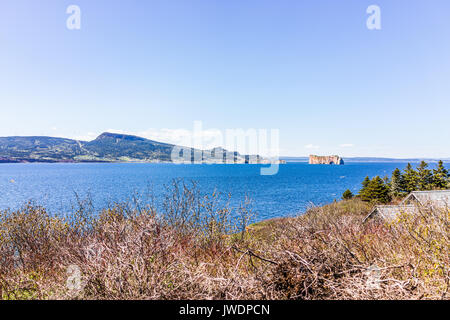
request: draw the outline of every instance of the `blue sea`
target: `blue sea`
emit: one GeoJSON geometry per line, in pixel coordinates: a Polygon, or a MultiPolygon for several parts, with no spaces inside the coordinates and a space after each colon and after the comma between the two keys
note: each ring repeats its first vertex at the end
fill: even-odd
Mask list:
{"type": "Polygon", "coordinates": [[[45,207],[53,214],[67,213],[77,204],[76,195],[82,199],[90,197],[95,210],[99,210],[111,203],[129,201],[135,193],[139,194],[145,199],[150,193],[157,204],[161,202],[167,186],[174,179],[182,179],[187,182],[195,181],[203,194],[210,194],[216,191],[224,195],[231,194],[230,206],[239,206],[247,197],[252,200],[251,208],[255,214],[255,221],[278,217],[297,215],[314,205],[321,205],[338,200],[346,189],[350,189],[353,193],[357,193],[365,176],[389,176],[396,167],[403,169],[407,163],[348,163],[343,166],[323,165],[310,165],[306,163],[290,163],[280,166],[278,174],[271,176],[260,176],[260,165],[195,165],[127,163],[105,164],[100,163],[70,164],[59,163],[55,164],[0,164],[0,209],[17,209],[30,200],[45,207]]]}

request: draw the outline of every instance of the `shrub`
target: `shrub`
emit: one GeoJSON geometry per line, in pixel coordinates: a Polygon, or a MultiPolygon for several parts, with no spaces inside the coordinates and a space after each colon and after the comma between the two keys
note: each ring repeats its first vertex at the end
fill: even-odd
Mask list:
{"type": "Polygon", "coordinates": [[[169,188],[163,210],[126,203],[110,206],[94,217],[87,215],[85,206],[69,218],[51,217],[44,208],[28,203],[22,210],[1,212],[0,217],[0,298],[5,299],[289,299],[447,299],[449,279],[448,234],[450,211],[427,210],[416,216],[402,215],[395,221],[389,224],[377,221],[361,224],[370,209],[369,203],[354,199],[311,209],[303,216],[272,220],[246,227],[250,211],[245,202],[240,208],[231,208],[216,195],[202,196],[194,186],[177,181],[169,188]]]}
{"type": "Polygon", "coordinates": [[[349,200],[353,198],[354,196],[352,192],[348,189],[343,193],[342,198],[344,200],[349,200]]]}

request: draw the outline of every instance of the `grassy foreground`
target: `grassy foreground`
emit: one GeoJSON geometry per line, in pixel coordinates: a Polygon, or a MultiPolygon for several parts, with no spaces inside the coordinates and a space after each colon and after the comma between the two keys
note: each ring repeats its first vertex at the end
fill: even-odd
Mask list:
{"type": "Polygon", "coordinates": [[[6,211],[0,214],[0,298],[5,299],[448,299],[449,275],[449,210],[427,211],[416,217],[403,216],[391,224],[375,221],[364,224],[360,223],[370,209],[367,204],[358,200],[350,200],[310,209],[305,215],[295,218],[276,219],[245,227],[249,213],[244,205],[238,209],[241,218],[236,223],[236,212],[217,202],[215,196],[201,198],[194,188],[177,184],[166,198],[162,215],[150,206],[118,204],[106,209],[98,216],[94,217],[82,206],[68,218],[56,218],[49,216],[44,208],[29,204],[19,211],[6,211]]]}

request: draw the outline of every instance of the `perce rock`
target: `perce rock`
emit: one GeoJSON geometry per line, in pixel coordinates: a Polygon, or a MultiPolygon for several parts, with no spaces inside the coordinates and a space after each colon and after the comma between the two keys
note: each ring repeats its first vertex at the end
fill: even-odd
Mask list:
{"type": "Polygon", "coordinates": [[[309,158],[309,164],[332,164],[343,165],[344,163],[343,159],[339,156],[335,155],[331,156],[324,156],[310,155],[309,158]]]}

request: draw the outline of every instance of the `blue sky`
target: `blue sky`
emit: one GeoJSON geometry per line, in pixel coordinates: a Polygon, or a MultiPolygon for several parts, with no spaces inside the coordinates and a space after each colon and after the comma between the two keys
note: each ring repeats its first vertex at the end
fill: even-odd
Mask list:
{"type": "Polygon", "coordinates": [[[450,2],[446,0],[421,1],[341,0],[151,0],[147,1],[59,0],[2,0],[0,6],[0,135],[46,135],[90,139],[104,131],[113,130],[169,140],[171,133],[181,129],[191,129],[195,120],[202,120],[204,128],[280,129],[281,155],[300,156],[311,154],[339,154],[345,156],[425,157],[450,157],[450,2]],[[367,30],[367,7],[373,3],[381,8],[381,30],[367,30]],[[72,4],[79,5],[81,13],[81,30],[68,30],[66,8],[72,4]]]}

